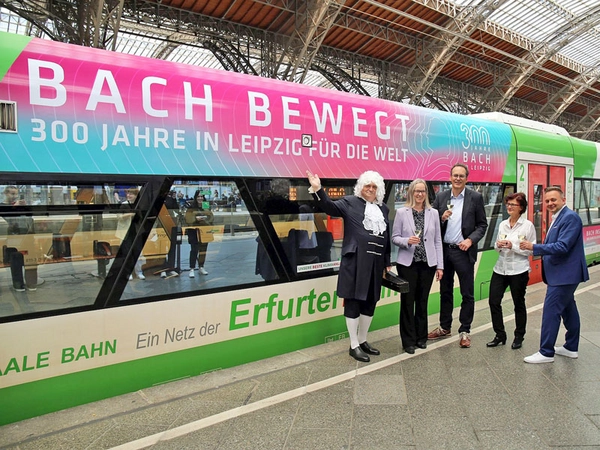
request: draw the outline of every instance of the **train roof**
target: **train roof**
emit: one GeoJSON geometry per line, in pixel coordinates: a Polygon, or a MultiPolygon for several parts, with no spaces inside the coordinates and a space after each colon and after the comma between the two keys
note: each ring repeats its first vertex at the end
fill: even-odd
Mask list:
{"type": "Polygon", "coordinates": [[[471,116],[485,119],[505,124],[518,126],[535,130],[566,136],[570,136],[569,132],[562,127],[553,124],[549,124],[515,116],[499,112],[488,112],[484,113],[472,114],[471,116]]]}

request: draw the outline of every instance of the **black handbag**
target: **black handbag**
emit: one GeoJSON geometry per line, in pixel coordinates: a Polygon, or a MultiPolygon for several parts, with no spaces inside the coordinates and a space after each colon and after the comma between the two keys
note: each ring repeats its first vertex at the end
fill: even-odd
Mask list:
{"type": "Polygon", "coordinates": [[[409,285],[407,281],[392,272],[388,271],[383,275],[382,285],[387,288],[394,290],[400,293],[407,293],[409,290],[409,285]]]}

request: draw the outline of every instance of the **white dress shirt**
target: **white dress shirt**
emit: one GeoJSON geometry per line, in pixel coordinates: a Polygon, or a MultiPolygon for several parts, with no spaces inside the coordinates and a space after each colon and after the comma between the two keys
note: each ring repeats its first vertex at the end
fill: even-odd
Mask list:
{"type": "Polygon", "coordinates": [[[462,234],[462,214],[465,195],[464,189],[459,195],[455,197],[451,194],[450,200],[453,205],[452,211],[452,215],[448,218],[446,230],[444,236],[444,243],[451,244],[458,244],[465,239],[462,234]]]}

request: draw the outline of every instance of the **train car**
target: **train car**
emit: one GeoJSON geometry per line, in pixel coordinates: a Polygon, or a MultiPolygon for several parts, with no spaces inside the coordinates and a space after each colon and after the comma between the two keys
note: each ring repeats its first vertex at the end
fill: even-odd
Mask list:
{"type": "MultiPolygon", "coordinates": [[[[427,179],[432,194],[448,187],[452,164],[465,163],[470,169],[469,186],[484,194],[489,229],[481,243],[476,272],[476,299],[485,298],[496,254],[492,249],[500,221],[506,216],[501,198],[514,191],[526,192],[530,201],[529,213],[542,240],[548,219],[541,193],[549,183],[563,186],[570,206],[579,211],[586,225],[586,251],[590,264],[597,261],[600,248],[598,144],[572,138],[562,129],[510,118],[464,116],[335,91],[0,33],[0,237],[0,400],[0,425],[69,407],[347,337],[339,299],[335,291],[343,228],[343,220],[322,214],[307,191],[306,169],[318,173],[331,197],[351,194],[357,177],[365,170],[376,170],[384,176],[391,221],[411,179],[427,179]]],[[[384,288],[372,330],[398,324],[399,294],[384,288]]],[[[429,301],[431,315],[440,310],[436,285],[429,301]]],[[[541,278],[539,260],[533,260],[532,283],[541,278]]]]}

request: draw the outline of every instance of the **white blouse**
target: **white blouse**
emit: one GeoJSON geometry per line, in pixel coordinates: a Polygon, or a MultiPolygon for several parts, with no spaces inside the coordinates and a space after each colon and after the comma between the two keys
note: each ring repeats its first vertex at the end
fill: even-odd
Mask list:
{"type": "Polygon", "coordinates": [[[530,270],[529,256],[532,255],[532,251],[524,250],[520,250],[519,245],[521,240],[526,240],[535,244],[536,242],[536,233],[535,228],[532,222],[526,219],[524,215],[521,215],[513,227],[510,227],[510,219],[505,220],[500,223],[495,249],[499,252],[499,257],[493,271],[501,275],[516,275],[530,270]],[[512,248],[498,248],[498,241],[509,240],[512,244],[512,248]]]}

